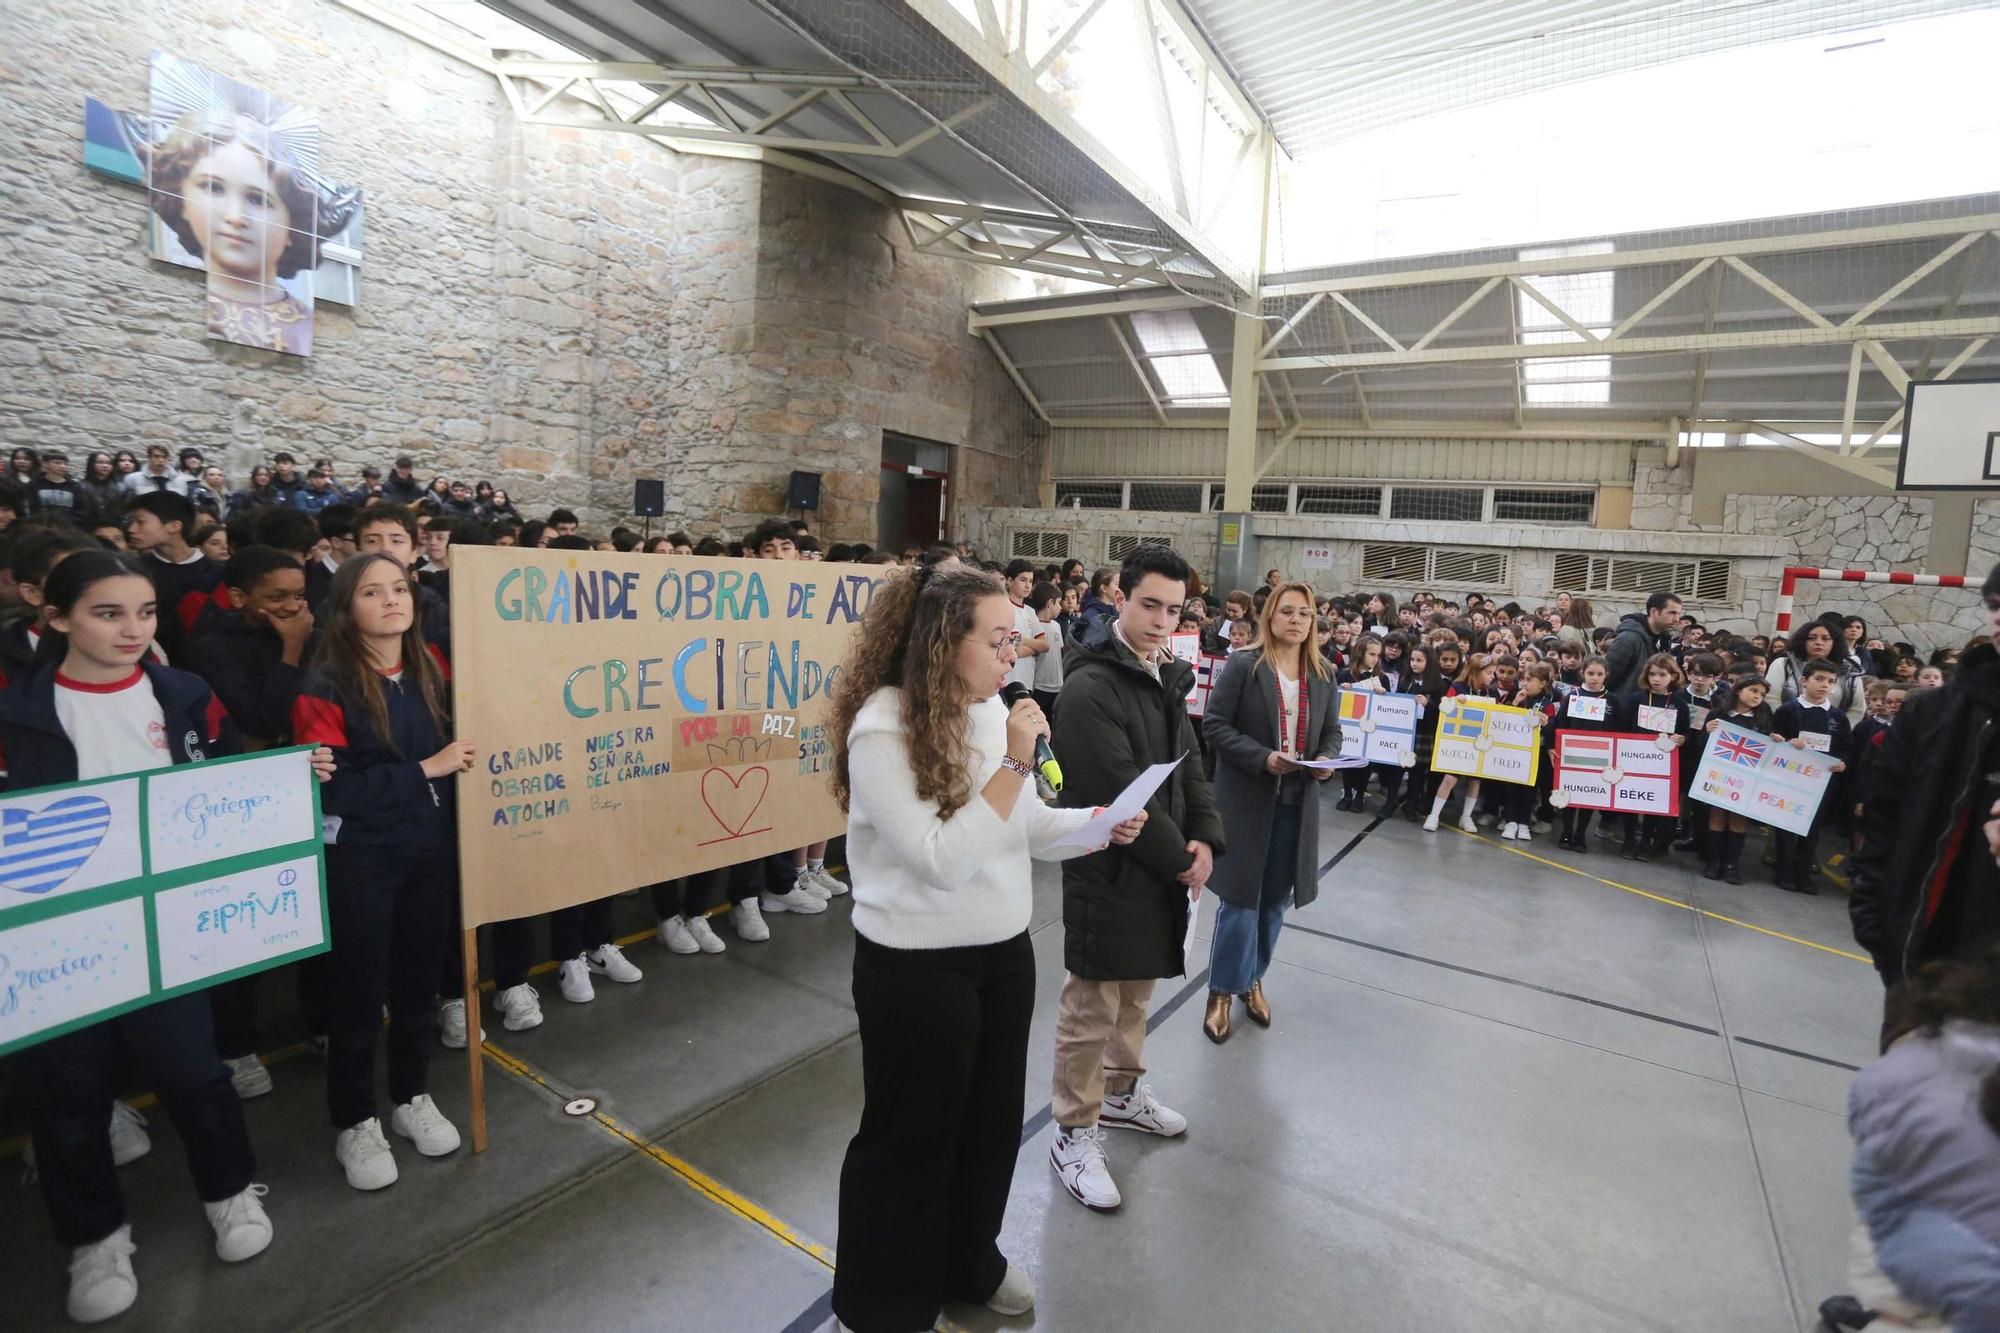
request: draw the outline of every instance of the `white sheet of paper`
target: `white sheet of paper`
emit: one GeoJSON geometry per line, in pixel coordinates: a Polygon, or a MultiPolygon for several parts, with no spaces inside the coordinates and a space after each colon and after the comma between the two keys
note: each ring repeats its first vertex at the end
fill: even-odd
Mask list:
{"type": "Polygon", "coordinates": [[[1704,727],[1709,717],[1710,711],[1708,707],[1691,705],[1689,711],[1689,729],[1694,730],[1699,730],[1704,727]]]}
{"type": "Polygon", "coordinates": [[[1097,848],[1107,843],[1115,827],[1136,815],[1178,766],[1181,758],[1169,763],[1153,765],[1144,770],[1104,809],[1050,845],[1046,850],[1053,851],[1070,847],[1097,848]]]}
{"type": "Polygon", "coordinates": [[[1571,717],[1585,720],[1602,721],[1606,716],[1606,700],[1602,697],[1588,697],[1580,695],[1573,695],[1567,700],[1566,712],[1571,717]]]}
{"type": "Polygon", "coordinates": [[[151,774],[148,789],[151,868],[156,874],[247,853],[259,852],[321,837],[322,830],[313,820],[310,757],[306,751],[287,751],[219,766],[189,764],[151,774]]]}
{"type": "Polygon", "coordinates": [[[1192,949],[1196,923],[1198,919],[1198,908],[1194,890],[1189,890],[1188,924],[1184,937],[1183,947],[1184,965],[1192,966],[1186,963],[1192,949]]]}
{"type": "Polygon", "coordinates": [[[1801,733],[1799,738],[1804,744],[1807,749],[1823,753],[1830,752],[1830,736],[1824,733],[1801,733]]]}
{"type": "Polygon", "coordinates": [[[1677,730],[1677,712],[1674,708],[1642,705],[1637,710],[1637,726],[1639,730],[1657,733],[1668,733],[1677,730]]]}
{"type": "Polygon", "coordinates": [[[1329,758],[1321,758],[1319,759],[1295,761],[1301,769],[1316,771],[1334,771],[1343,766],[1337,759],[1329,758]]]}

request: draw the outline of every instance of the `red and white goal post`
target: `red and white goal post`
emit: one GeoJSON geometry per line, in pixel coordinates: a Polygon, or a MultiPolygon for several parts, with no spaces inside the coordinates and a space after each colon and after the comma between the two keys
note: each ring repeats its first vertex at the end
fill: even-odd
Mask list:
{"type": "Polygon", "coordinates": [[[1834,581],[1856,583],[1962,588],[1970,586],[1967,576],[1927,574],[1898,571],[1878,571],[1808,567],[1785,567],[1782,576],[1776,616],[1776,633],[1781,636],[1789,634],[1792,628],[1794,598],[1797,582],[1804,580],[1834,581]]]}

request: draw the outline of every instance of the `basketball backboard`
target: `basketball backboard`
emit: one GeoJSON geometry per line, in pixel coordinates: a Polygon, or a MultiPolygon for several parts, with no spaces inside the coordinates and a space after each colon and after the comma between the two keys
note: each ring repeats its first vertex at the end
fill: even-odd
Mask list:
{"type": "Polygon", "coordinates": [[[1913,381],[1908,385],[1897,484],[1903,490],[2000,490],[2000,378],[1913,381]]]}

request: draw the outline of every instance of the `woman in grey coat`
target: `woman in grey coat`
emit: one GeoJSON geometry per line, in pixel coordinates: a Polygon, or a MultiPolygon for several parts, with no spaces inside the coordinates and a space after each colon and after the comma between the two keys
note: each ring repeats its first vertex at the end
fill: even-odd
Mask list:
{"type": "Polygon", "coordinates": [[[1299,761],[1337,757],[1341,746],[1337,685],[1315,639],[1313,591],[1302,583],[1280,584],[1263,608],[1258,647],[1233,653],[1214,684],[1204,718],[1204,732],[1217,759],[1213,791],[1223,827],[1229,830],[1228,850],[1216,862],[1208,885],[1219,897],[1211,953],[1210,995],[1203,1028],[1217,1044],[1228,1038],[1234,997],[1243,995],[1252,1021],[1268,1028],[1272,1012],[1260,985],[1271,961],[1288,902],[1303,906],[1316,898],[1318,827],[1315,781],[1327,781],[1332,770],[1306,771],[1299,761]]]}

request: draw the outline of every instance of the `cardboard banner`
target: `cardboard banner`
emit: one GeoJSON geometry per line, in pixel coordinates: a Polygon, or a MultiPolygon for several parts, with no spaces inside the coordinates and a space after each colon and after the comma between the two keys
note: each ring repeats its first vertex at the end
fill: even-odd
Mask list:
{"type": "Polygon", "coordinates": [[[1440,719],[1431,762],[1432,771],[1520,784],[1534,784],[1538,774],[1540,744],[1530,710],[1497,704],[1484,699],[1447,697],[1439,702],[1440,719]]]}
{"type": "Polygon", "coordinates": [[[846,824],[827,787],[832,751],[825,722],[853,630],[870,603],[879,572],[870,566],[468,546],[452,554],[452,601],[455,731],[478,746],[477,767],[457,780],[465,926],[538,914],[641,886],[789,851],[841,833],[846,824]]]}
{"type": "Polygon", "coordinates": [[[1678,746],[1662,746],[1656,734],[1618,733],[1563,729],[1556,733],[1553,754],[1554,769],[1550,805],[1645,815],[1675,816],[1679,814],[1678,746]]]}
{"type": "Polygon", "coordinates": [[[1421,713],[1421,700],[1415,695],[1381,693],[1344,686],[1339,691],[1339,718],[1342,742],[1336,766],[1347,768],[1379,763],[1412,768],[1416,762],[1416,730],[1421,713]]]}
{"type": "Polygon", "coordinates": [[[1794,749],[1787,740],[1765,736],[1725,722],[1710,734],[1700,767],[1696,770],[1689,794],[1697,800],[1795,834],[1807,833],[1833,776],[1830,759],[1813,749],[1794,749]]]}
{"type": "Polygon", "coordinates": [[[1204,716],[1208,699],[1213,687],[1214,680],[1227,660],[1227,656],[1205,654],[1200,647],[1200,635],[1196,633],[1176,633],[1170,636],[1170,644],[1174,655],[1194,668],[1195,675],[1187,696],[1187,712],[1190,718],[1199,719],[1204,716]]]}
{"type": "Polygon", "coordinates": [[[319,793],[305,746],[13,793],[0,798],[0,1055],[156,1002],[325,951],[328,947],[319,793]]]}

